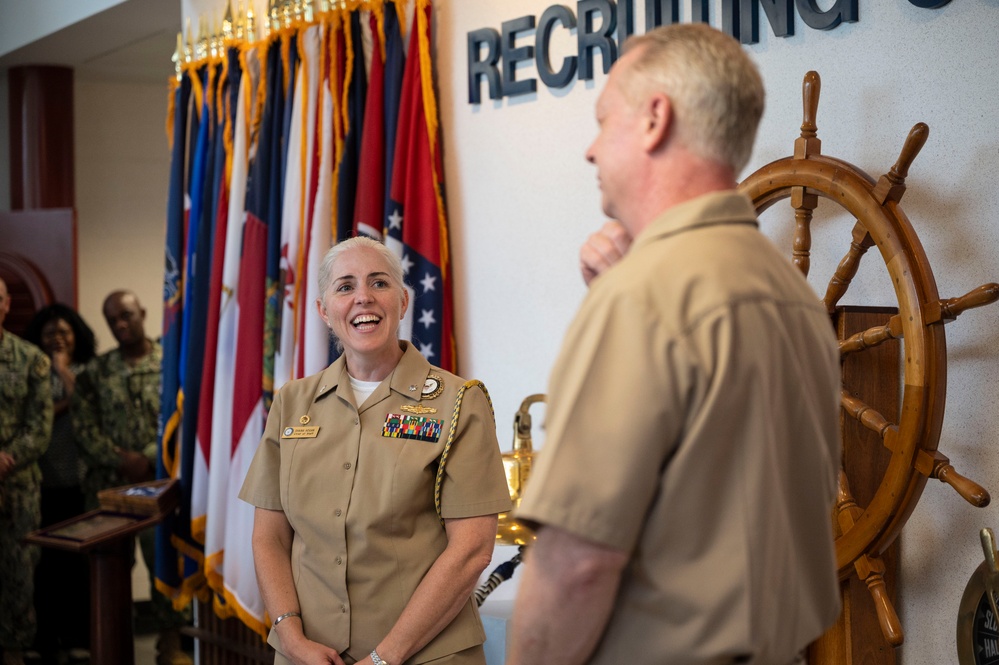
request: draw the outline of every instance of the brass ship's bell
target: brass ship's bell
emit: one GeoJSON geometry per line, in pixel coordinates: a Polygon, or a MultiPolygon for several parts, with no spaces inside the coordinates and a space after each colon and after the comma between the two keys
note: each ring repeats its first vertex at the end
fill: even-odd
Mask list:
{"type": "MultiPolygon", "coordinates": [[[[533,459],[536,453],[532,450],[532,440],[531,435],[532,423],[529,409],[532,404],[546,401],[545,394],[532,394],[523,400],[514,418],[514,429],[513,450],[502,455],[510,496],[515,508],[519,506],[523,492],[531,472],[533,459]]],[[[534,540],[534,534],[530,529],[517,522],[509,512],[500,513],[496,539],[499,545],[524,546],[534,540]]]]}

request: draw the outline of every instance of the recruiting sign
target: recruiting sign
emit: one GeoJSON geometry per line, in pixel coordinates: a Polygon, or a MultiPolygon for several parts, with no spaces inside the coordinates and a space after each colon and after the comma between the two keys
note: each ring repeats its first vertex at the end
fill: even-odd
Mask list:
{"type": "MultiPolygon", "coordinates": [[[[483,28],[467,33],[469,104],[481,104],[481,83],[486,82],[490,100],[536,92],[536,78],[516,78],[518,64],[533,61],[542,84],[550,88],[564,88],[575,78],[587,80],[593,79],[594,53],[600,53],[603,72],[607,73],[618,55],[620,45],[635,32],[635,0],[577,0],[575,10],[565,5],[551,5],[539,17],[532,15],[523,16],[503,22],[499,31],[493,28],[483,28]],[[557,30],[569,35],[575,30],[575,52],[553,64],[551,54],[552,40],[557,30]],[[534,44],[517,45],[518,35],[527,38],[533,29],[534,44]]],[[[711,17],[709,9],[710,0],[688,0],[690,21],[709,23],[746,44],[758,43],[762,12],[774,35],[781,38],[793,35],[796,14],[809,29],[831,30],[846,22],[858,22],[858,0],[836,0],[826,9],[820,9],[816,0],[722,0],[720,15],[711,17]]],[[[680,22],[680,0],[644,0],[644,24],[647,29],[680,22]]],[[[950,0],[908,0],[911,4],[923,8],[938,8],[950,0]]]]}

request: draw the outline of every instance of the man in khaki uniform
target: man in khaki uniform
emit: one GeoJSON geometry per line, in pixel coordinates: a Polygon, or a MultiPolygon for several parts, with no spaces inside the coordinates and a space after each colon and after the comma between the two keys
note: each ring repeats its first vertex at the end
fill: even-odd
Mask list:
{"type": "Polygon", "coordinates": [[[837,617],[839,602],[831,520],[839,458],[838,414],[839,372],[837,345],[826,313],[803,277],[759,231],[752,203],[734,189],[750,154],[765,95],[759,73],[735,40],[701,23],[665,27],[633,40],[612,70],[595,110],[600,130],[586,157],[597,166],[605,214],[620,221],[592,238],[580,255],[590,291],[568,333],[550,379],[546,441],[517,515],[538,528],[537,541],[529,551],[515,609],[511,663],[619,663],[667,665],[731,664],[787,665],[837,617]]]}
{"type": "Polygon", "coordinates": [[[48,446],[51,433],[53,409],[49,376],[50,360],[40,349],[3,329],[3,323],[11,305],[6,283],[0,278],[0,644],[4,665],[23,665],[23,651],[30,647],[35,636],[36,624],[33,600],[33,575],[39,556],[38,547],[23,544],[23,537],[40,526],[40,493],[41,473],[37,462],[48,446]]]}

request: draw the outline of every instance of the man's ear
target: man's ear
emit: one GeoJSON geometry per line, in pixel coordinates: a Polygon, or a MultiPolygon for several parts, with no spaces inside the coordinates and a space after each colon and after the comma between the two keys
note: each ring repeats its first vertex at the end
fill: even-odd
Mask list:
{"type": "Polygon", "coordinates": [[[669,99],[664,93],[652,94],[647,100],[644,108],[646,125],[644,141],[646,150],[650,152],[654,151],[663,145],[669,137],[672,129],[673,120],[672,107],[669,99]]]}

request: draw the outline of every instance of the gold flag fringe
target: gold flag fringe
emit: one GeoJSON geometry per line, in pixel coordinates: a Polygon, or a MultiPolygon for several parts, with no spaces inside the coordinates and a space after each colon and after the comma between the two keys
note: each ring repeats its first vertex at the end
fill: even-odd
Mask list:
{"type": "Polygon", "coordinates": [[[174,130],[176,107],[176,103],[175,94],[181,83],[176,77],[170,77],[168,84],[168,103],[167,108],[166,131],[168,142],[168,147],[171,151],[174,143],[174,130]]]}
{"type": "MultiPolygon", "coordinates": [[[[418,50],[420,61],[424,111],[428,134],[434,190],[437,201],[440,230],[441,273],[446,280],[449,263],[449,252],[447,220],[443,198],[437,172],[438,122],[429,39],[429,27],[425,10],[431,4],[430,0],[417,0],[416,7],[418,38],[418,50]]],[[[414,46],[411,42],[410,52],[414,46]]]]}

